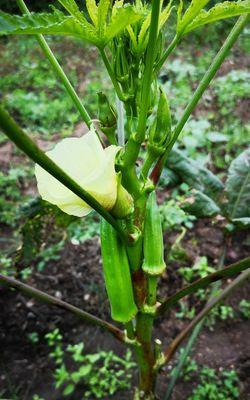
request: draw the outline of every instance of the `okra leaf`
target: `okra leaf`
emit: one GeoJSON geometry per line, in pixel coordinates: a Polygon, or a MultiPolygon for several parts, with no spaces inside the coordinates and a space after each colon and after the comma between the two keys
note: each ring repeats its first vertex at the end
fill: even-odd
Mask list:
{"type": "Polygon", "coordinates": [[[250,0],[245,0],[241,1],[234,2],[230,1],[219,3],[207,11],[203,10],[188,24],[184,30],[184,33],[186,33],[202,26],[209,23],[215,22],[219,20],[233,17],[238,16],[242,14],[250,12],[250,0]]]}
{"type": "Polygon", "coordinates": [[[78,6],[74,0],[58,0],[59,3],[73,16],[82,24],[86,27],[90,25],[83,14],[78,7],[78,6]]]}
{"type": "Polygon", "coordinates": [[[167,168],[173,172],[178,175],[181,181],[187,183],[191,187],[203,192],[208,195],[214,199],[221,193],[224,187],[220,179],[215,175],[211,171],[204,167],[199,165],[196,161],[192,160],[183,154],[183,152],[177,149],[173,149],[171,152],[167,162],[167,168]]]}
{"type": "Polygon", "coordinates": [[[186,31],[187,26],[198,16],[200,12],[206,5],[211,0],[192,0],[191,3],[185,12],[183,16],[182,17],[183,4],[183,0],[180,0],[180,4],[178,9],[177,30],[177,34],[181,35],[182,33],[186,31]]]}
{"type": "Polygon", "coordinates": [[[86,28],[72,16],[67,16],[57,10],[55,13],[47,13],[33,14],[20,16],[12,15],[0,12],[0,35],[13,34],[52,34],[72,36],[83,39],[93,44],[98,45],[100,44],[100,40],[95,33],[93,28],[90,27],[86,28]]]}
{"type": "Polygon", "coordinates": [[[118,8],[117,9],[115,14],[111,16],[110,22],[106,29],[105,36],[105,41],[106,43],[112,39],[120,33],[130,25],[131,25],[140,20],[143,16],[144,15],[140,12],[136,11],[133,7],[129,5],[125,5],[124,7],[118,8]]]}
{"type": "Polygon", "coordinates": [[[229,168],[228,175],[225,186],[228,202],[226,206],[226,212],[228,216],[232,219],[245,218],[250,218],[250,148],[243,152],[234,160],[232,162],[229,168]]]}
{"type": "Polygon", "coordinates": [[[197,190],[193,189],[191,192],[191,196],[187,197],[183,202],[181,205],[181,209],[182,208],[189,213],[196,216],[197,217],[211,217],[215,215],[220,213],[220,209],[213,199],[212,199],[205,194],[197,190]]]}
{"type": "Polygon", "coordinates": [[[105,27],[106,25],[107,17],[110,5],[110,0],[100,0],[98,6],[98,28],[100,32],[104,32],[105,27]]]}
{"type": "Polygon", "coordinates": [[[98,24],[98,8],[95,0],[86,0],[86,5],[88,13],[91,19],[95,26],[99,25],[98,24]]]}

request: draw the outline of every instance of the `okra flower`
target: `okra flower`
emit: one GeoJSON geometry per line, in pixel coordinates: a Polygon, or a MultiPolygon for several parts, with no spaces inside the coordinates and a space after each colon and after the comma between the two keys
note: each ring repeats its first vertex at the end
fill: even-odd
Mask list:
{"type": "MultiPolygon", "coordinates": [[[[91,130],[81,138],[68,138],[64,139],[55,146],[53,150],[47,152],[46,154],[73,179],[88,192],[107,210],[111,210],[115,205],[117,198],[117,175],[115,171],[115,157],[120,148],[113,145],[103,149],[101,144],[95,132],[91,130]]],[[[63,211],[68,214],[80,217],[84,216],[91,212],[91,207],[36,163],[35,172],[39,193],[43,199],[57,206],[63,211]]]]}

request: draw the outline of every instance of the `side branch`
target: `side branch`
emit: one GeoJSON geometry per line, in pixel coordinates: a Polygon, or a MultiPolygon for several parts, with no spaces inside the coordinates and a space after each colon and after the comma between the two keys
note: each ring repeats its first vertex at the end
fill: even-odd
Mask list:
{"type": "Polygon", "coordinates": [[[183,288],[170,297],[159,306],[157,313],[159,315],[163,314],[167,310],[174,304],[178,302],[182,298],[189,294],[193,293],[200,289],[205,288],[211,284],[215,282],[223,279],[228,278],[250,267],[250,257],[248,257],[227,267],[223,269],[213,273],[203,278],[197,280],[191,284],[183,288]]]}
{"type": "Polygon", "coordinates": [[[0,274],[0,283],[9,287],[14,288],[22,292],[27,295],[37,299],[42,302],[53,305],[64,310],[69,311],[79,318],[92,324],[103,328],[111,333],[115,337],[120,341],[125,342],[125,337],[124,332],[119,329],[115,326],[89,313],[82,310],[77,307],[57,298],[46,293],[21,282],[15,279],[0,274]]]}
{"type": "Polygon", "coordinates": [[[193,329],[203,318],[207,316],[212,309],[214,307],[228,296],[237,288],[247,280],[250,276],[250,269],[243,272],[232,282],[223,290],[222,290],[220,294],[214,297],[203,309],[191,322],[170,344],[165,352],[161,361],[160,362],[160,367],[167,363],[173,356],[175,352],[186,337],[191,333],[193,329]]]}
{"type": "MultiPolygon", "coordinates": [[[[47,43],[45,39],[40,33],[35,36],[41,48],[51,65],[57,77],[59,77],[67,92],[78,110],[84,121],[90,129],[91,122],[91,118],[72,85],[52,51],[47,43]]],[[[29,10],[23,0],[17,0],[17,3],[21,11],[25,14],[30,14],[29,10]]]]}

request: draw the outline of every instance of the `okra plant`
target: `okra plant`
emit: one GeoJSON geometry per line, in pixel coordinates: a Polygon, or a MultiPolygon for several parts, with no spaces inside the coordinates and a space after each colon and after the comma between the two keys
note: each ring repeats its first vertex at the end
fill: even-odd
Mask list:
{"type": "Polygon", "coordinates": [[[89,132],[81,138],[66,138],[45,154],[15,122],[5,109],[0,106],[0,126],[5,134],[31,159],[36,163],[35,170],[40,195],[46,200],[60,207],[64,212],[81,218],[93,210],[101,215],[100,231],[104,278],[113,321],[121,322],[122,328],[112,324],[14,279],[0,275],[0,282],[46,302],[66,309],[85,321],[99,326],[111,333],[117,339],[134,350],[139,372],[139,381],[133,399],[156,399],[156,377],[163,366],[169,362],[178,347],[210,310],[250,276],[249,258],[222,269],[192,283],[164,301],[158,301],[157,285],[162,273],[167,269],[163,252],[164,246],[160,215],[155,192],[161,173],[186,122],[248,21],[250,9],[250,0],[217,2],[216,6],[210,6],[210,0],[173,1],[153,0],[149,2],[137,0],[126,3],[122,0],[86,0],[86,7],[83,12],[74,0],[58,0],[61,6],[48,13],[30,13],[23,0],[16,0],[23,16],[0,13],[0,35],[34,34],[49,63],[78,110],[83,121],[89,127],[89,132]],[[183,37],[196,29],[223,19],[235,16],[239,17],[192,96],[178,123],[173,124],[168,97],[159,84],[158,77],[163,65],[167,68],[169,55],[173,53],[183,37]],[[99,92],[99,111],[93,120],[88,113],[88,104],[83,104],[42,34],[73,36],[96,47],[110,77],[117,100],[114,106],[104,92],[99,92]],[[206,306],[182,332],[165,348],[153,332],[154,321],[180,299],[223,278],[229,278],[238,272],[242,273],[216,296],[210,299],[206,306]],[[167,44],[163,33],[168,29],[174,33],[172,41],[167,44]]]}

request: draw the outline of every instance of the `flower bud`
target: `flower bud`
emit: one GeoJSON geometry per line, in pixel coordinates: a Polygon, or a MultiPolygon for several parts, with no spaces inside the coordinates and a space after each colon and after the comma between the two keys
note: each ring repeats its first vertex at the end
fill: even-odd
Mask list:
{"type": "Polygon", "coordinates": [[[109,101],[107,97],[104,93],[100,92],[98,92],[98,103],[99,113],[98,117],[100,122],[100,127],[102,131],[107,137],[109,140],[111,144],[116,144],[116,140],[115,133],[117,125],[117,115],[116,111],[113,106],[109,103],[109,101]]]}
{"type": "Polygon", "coordinates": [[[117,197],[116,202],[112,210],[111,211],[112,215],[116,217],[121,219],[126,217],[132,213],[134,209],[133,199],[132,197],[122,185],[121,182],[121,173],[119,173],[117,177],[117,197]]]}
{"type": "Polygon", "coordinates": [[[166,95],[160,87],[160,94],[157,111],[156,122],[154,123],[150,132],[149,139],[151,144],[159,145],[163,145],[167,144],[170,138],[171,130],[171,114],[168,101],[166,95]]]}

